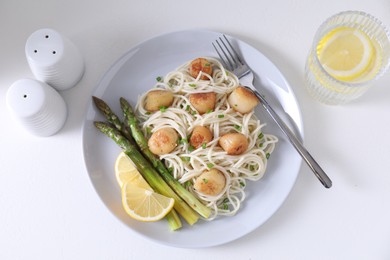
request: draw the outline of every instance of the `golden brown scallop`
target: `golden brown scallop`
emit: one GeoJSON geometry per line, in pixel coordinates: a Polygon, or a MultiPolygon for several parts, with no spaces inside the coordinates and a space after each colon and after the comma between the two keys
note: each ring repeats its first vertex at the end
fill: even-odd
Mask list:
{"type": "Polygon", "coordinates": [[[208,112],[214,110],[216,102],[216,93],[214,92],[208,92],[206,93],[196,93],[190,94],[189,98],[190,102],[197,111],[201,114],[207,113],[208,112]]]}
{"type": "Polygon", "coordinates": [[[172,105],[174,97],[172,92],[168,90],[164,90],[160,89],[162,90],[153,90],[147,93],[145,100],[144,108],[148,111],[152,112],[157,111],[162,107],[168,107],[172,105]]]}
{"type": "MultiPolygon", "coordinates": [[[[189,72],[191,76],[195,78],[198,76],[201,71],[209,75],[212,75],[212,68],[211,64],[207,59],[201,58],[197,58],[190,63],[190,70],[189,72]]],[[[208,78],[207,76],[203,75],[199,78],[203,80],[207,80],[208,78]]]]}
{"type": "Polygon", "coordinates": [[[208,171],[204,171],[196,180],[194,186],[195,190],[203,194],[211,196],[215,196],[221,193],[223,190],[226,184],[226,179],[223,173],[218,170],[213,168],[208,171]]]}
{"type": "Polygon", "coordinates": [[[229,133],[224,135],[219,139],[219,145],[230,155],[239,155],[243,153],[247,150],[248,146],[248,141],[244,134],[238,133],[229,133]]]}
{"type": "Polygon", "coordinates": [[[167,127],[168,128],[163,128],[158,130],[152,134],[152,135],[148,141],[148,146],[150,150],[153,154],[160,155],[167,154],[174,150],[177,145],[178,139],[178,135],[175,129],[167,127]]]}
{"type": "Polygon", "coordinates": [[[240,86],[239,86],[230,94],[228,98],[228,102],[230,105],[234,110],[243,114],[251,112],[256,106],[259,102],[258,98],[257,98],[253,92],[244,87],[240,86]]]}
{"type": "Polygon", "coordinates": [[[207,127],[198,125],[200,126],[198,126],[194,127],[190,139],[190,144],[196,149],[200,147],[204,144],[206,144],[210,142],[213,138],[213,136],[211,132],[207,127]]]}

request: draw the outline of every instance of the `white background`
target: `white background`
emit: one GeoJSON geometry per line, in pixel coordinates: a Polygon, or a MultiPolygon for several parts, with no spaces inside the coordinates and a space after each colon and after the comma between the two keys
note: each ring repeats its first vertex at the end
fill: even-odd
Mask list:
{"type": "Polygon", "coordinates": [[[390,1],[384,0],[361,1],[347,0],[314,1],[310,0],[194,1],[167,0],[135,1],[90,0],[86,1],[2,0],[0,6],[0,259],[227,259],[390,259],[390,166],[390,75],[386,75],[367,93],[357,101],[341,106],[327,106],[314,101],[305,91],[303,79],[304,62],[316,29],[328,17],[343,10],[360,10],[372,14],[390,26],[390,1]],[[203,249],[180,249],[157,244],[136,235],[112,215],[101,202],[91,184],[83,162],[81,138],[81,128],[90,96],[103,74],[117,58],[133,46],[144,40],[163,33],[187,29],[207,29],[230,34],[252,45],[274,62],[289,81],[301,106],[305,133],[305,144],[333,180],[334,185],[330,190],[324,189],[307,167],[303,164],[297,181],[287,200],[269,221],[245,237],[225,245],[203,249]],[[36,30],[47,27],[58,30],[79,47],[86,62],[86,74],[75,88],[61,92],[68,105],[69,116],[63,129],[53,137],[41,138],[29,135],[15,123],[6,108],[5,97],[8,87],[19,78],[33,77],[24,55],[24,45],[29,35],[36,30]]]}

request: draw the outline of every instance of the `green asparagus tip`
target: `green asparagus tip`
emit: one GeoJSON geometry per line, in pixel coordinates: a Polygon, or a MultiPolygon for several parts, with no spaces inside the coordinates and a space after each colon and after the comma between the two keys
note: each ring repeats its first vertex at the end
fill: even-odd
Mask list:
{"type": "Polygon", "coordinates": [[[92,96],[93,102],[96,103],[94,104],[98,106],[98,104],[102,103],[100,102],[105,102],[103,100],[95,96],[92,96]]]}
{"type": "Polygon", "coordinates": [[[98,121],[94,121],[94,125],[98,128],[100,129],[101,127],[107,125],[107,123],[98,121]]]}
{"type": "Polygon", "coordinates": [[[110,124],[111,123],[99,121],[94,121],[94,126],[102,132],[106,134],[109,132],[114,132],[112,133],[118,134],[120,135],[119,131],[110,124]]]}
{"type": "Polygon", "coordinates": [[[120,104],[122,109],[126,108],[127,109],[128,109],[132,112],[133,111],[132,108],[129,103],[125,98],[121,97],[120,98],[120,104]]]}
{"type": "Polygon", "coordinates": [[[106,102],[101,99],[95,96],[92,96],[93,101],[97,108],[103,112],[103,114],[108,115],[112,113],[111,110],[107,104],[106,102]]]}

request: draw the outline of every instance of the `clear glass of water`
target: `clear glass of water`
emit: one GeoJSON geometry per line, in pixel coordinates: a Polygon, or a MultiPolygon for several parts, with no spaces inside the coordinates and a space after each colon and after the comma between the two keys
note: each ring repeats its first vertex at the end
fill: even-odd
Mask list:
{"type": "Polygon", "coordinates": [[[329,18],[319,27],[314,38],[310,52],[306,61],[305,72],[305,78],[307,89],[313,98],[325,104],[334,105],[338,105],[347,103],[359,97],[371,87],[387,70],[390,64],[390,34],[382,23],[373,16],[363,12],[357,11],[345,11],[337,14],[329,18]]]}

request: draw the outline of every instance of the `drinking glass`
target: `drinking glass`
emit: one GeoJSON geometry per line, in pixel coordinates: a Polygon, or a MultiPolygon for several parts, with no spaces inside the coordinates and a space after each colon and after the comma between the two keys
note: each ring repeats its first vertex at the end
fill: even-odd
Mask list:
{"type": "Polygon", "coordinates": [[[389,66],[390,62],[390,38],[389,33],[381,21],[369,14],[359,11],[346,11],[337,14],[329,18],[319,27],[314,38],[312,46],[305,65],[305,75],[306,87],[313,98],[325,104],[334,105],[344,104],[353,100],[359,97],[365,92],[385,73],[389,66]],[[349,30],[359,30],[367,39],[373,47],[372,65],[366,68],[362,76],[351,79],[341,79],[331,74],[321,62],[319,55],[319,50],[322,40],[338,30],[345,30],[346,27],[349,30]]]}

